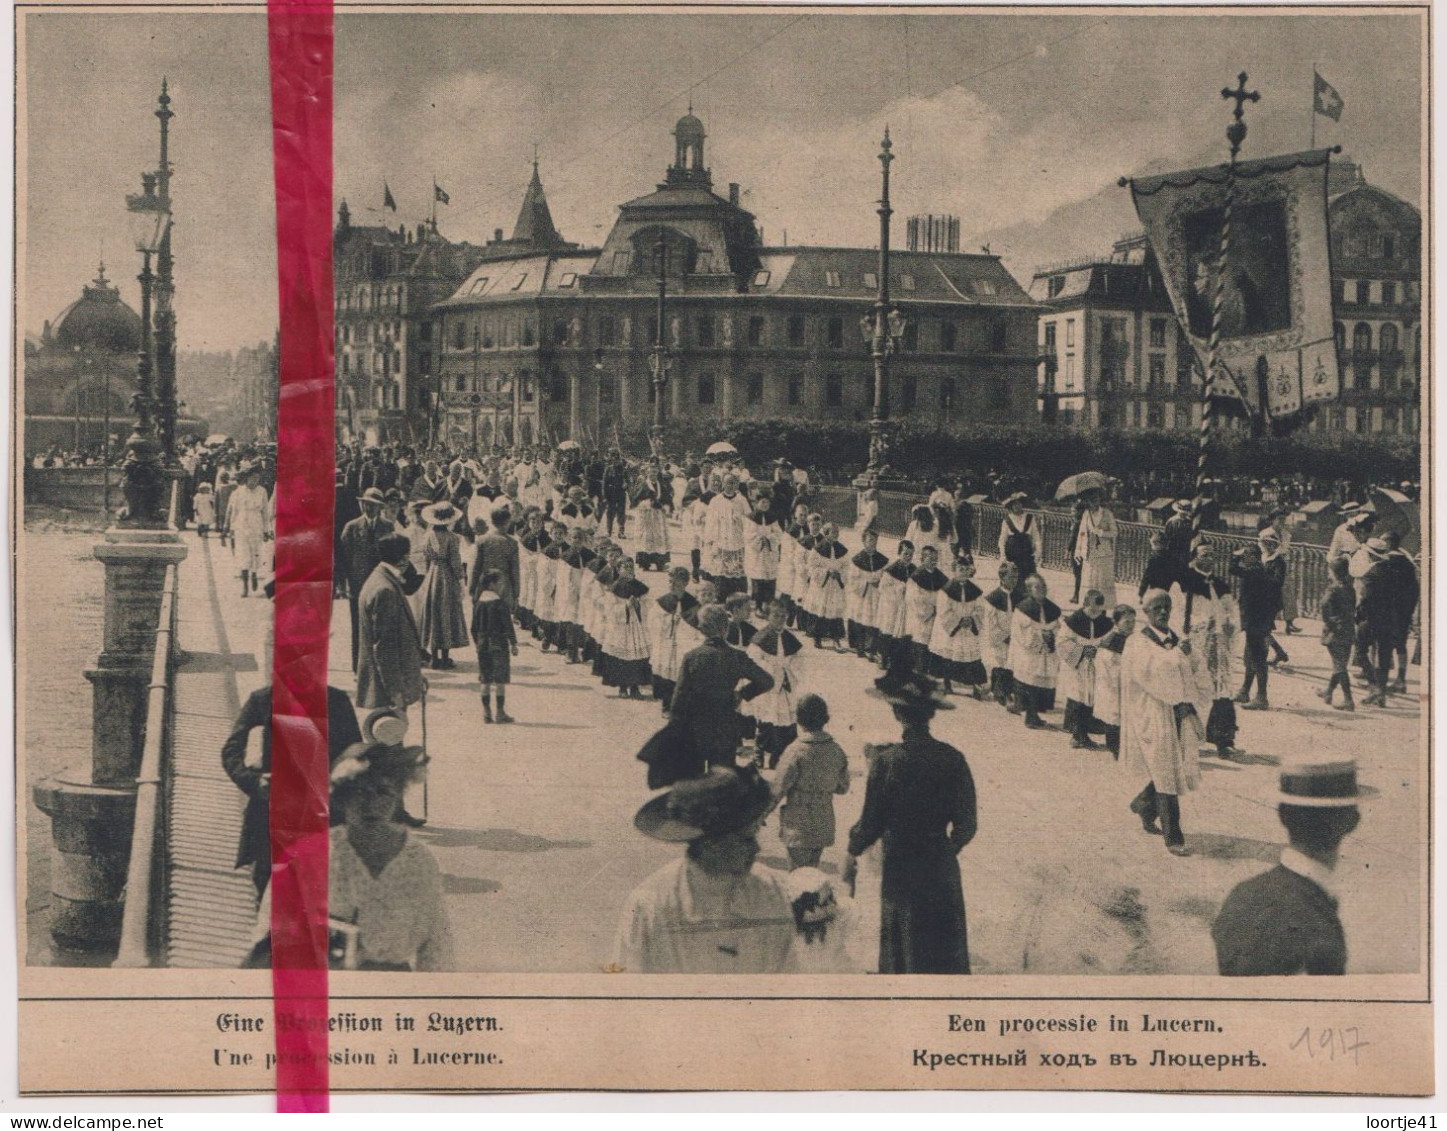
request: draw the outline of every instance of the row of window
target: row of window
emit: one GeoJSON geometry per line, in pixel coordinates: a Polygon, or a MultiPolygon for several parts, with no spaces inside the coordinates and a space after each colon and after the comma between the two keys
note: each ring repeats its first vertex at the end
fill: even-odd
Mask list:
{"type": "MultiPolygon", "coordinates": [[[[375,350],[357,357],[355,368],[353,364],[353,355],[348,351],[339,351],[342,376],[350,376],[354,372],[359,375],[369,374],[389,379],[394,373],[400,376],[403,370],[401,353],[398,349],[375,350]]],[[[420,371],[424,373],[429,366],[430,356],[424,353],[420,371]]]]}
{"type": "Polygon", "coordinates": [[[1334,406],[1327,406],[1319,409],[1310,426],[1311,431],[1340,431],[1360,433],[1412,434],[1418,430],[1418,411],[1410,406],[1400,408],[1393,406],[1365,408],[1334,406]]]}
{"type": "MultiPolygon", "coordinates": [[[[851,382],[838,372],[825,375],[817,394],[817,403],[825,408],[865,407],[871,404],[873,395],[872,376],[851,382]]],[[[717,377],[709,372],[692,375],[691,400],[698,406],[709,407],[721,403],[721,391],[717,377]]],[[[903,412],[911,412],[922,406],[919,381],[907,373],[896,380],[894,387],[894,407],[903,412]]],[[[1007,410],[1010,406],[1010,381],[1006,378],[995,378],[984,382],[984,407],[994,411],[1007,410]]],[[[953,413],[959,405],[956,380],[947,377],[939,380],[929,407],[944,413],[953,413]]],[[[765,376],[759,373],[745,375],[741,383],[742,403],[751,408],[765,405],[765,376]]],[[[790,374],[779,384],[783,404],[793,407],[804,406],[806,381],[802,375],[790,374]]],[[[620,378],[604,374],[597,377],[597,394],[601,403],[617,403],[620,378]]],[[[555,373],[549,385],[549,396],[555,401],[566,401],[568,394],[566,377],[555,373]]],[[[457,378],[457,391],[470,391],[466,378],[457,378]]],[[[652,382],[645,384],[650,404],[654,394],[652,382]]]]}
{"type": "MultiPolygon", "coordinates": [[[[1377,351],[1385,358],[1395,358],[1401,349],[1401,333],[1395,324],[1389,322],[1382,324],[1377,337],[1377,351]]],[[[1351,345],[1353,353],[1359,356],[1374,352],[1372,326],[1365,322],[1358,322],[1353,329],[1351,345]]],[[[1336,347],[1339,354],[1344,354],[1347,347],[1346,328],[1343,323],[1337,321],[1334,325],[1336,347]]]]}
{"type": "Polygon", "coordinates": [[[1337,257],[1370,258],[1397,260],[1400,255],[1408,259],[1417,253],[1417,233],[1399,233],[1395,231],[1384,231],[1358,227],[1333,233],[1333,252],[1337,257]]]}
{"type": "MultiPolygon", "coordinates": [[[[397,319],[378,322],[371,322],[365,325],[354,325],[350,323],[341,323],[334,329],[335,337],[338,344],[348,344],[366,342],[379,342],[387,340],[400,340],[402,333],[402,321],[397,319]]],[[[421,337],[424,341],[430,339],[430,325],[424,321],[421,326],[421,337]]]]}
{"type": "Polygon", "coordinates": [[[1349,301],[1359,306],[1378,305],[1391,306],[1400,301],[1417,301],[1420,293],[1418,284],[1414,282],[1399,284],[1393,281],[1346,280],[1340,279],[1334,282],[1334,294],[1337,305],[1346,305],[1349,301]]]}
{"type": "Polygon", "coordinates": [[[387,286],[363,285],[350,292],[339,290],[336,296],[336,304],[338,312],[367,311],[404,311],[405,288],[401,285],[387,286]]]}
{"type": "MultiPolygon", "coordinates": [[[[448,347],[455,351],[534,346],[535,328],[530,318],[474,318],[449,320],[448,347]]],[[[674,315],[667,323],[664,344],[670,348],[733,348],[735,341],[735,321],[701,313],[693,316],[674,315]]],[[[633,320],[627,316],[600,315],[593,321],[594,344],[601,348],[652,344],[657,341],[658,328],[656,316],[651,315],[642,320],[642,339],[634,341],[633,320]]],[[[868,344],[859,320],[839,315],[816,319],[824,348],[833,350],[864,349],[868,344]]],[[[926,346],[941,352],[958,352],[970,345],[959,323],[948,320],[926,320],[926,346]]],[[[779,328],[763,315],[749,316],[742,325],[743,344],[756,348],[768,347],[779,328]]],[[[557,319],[552,323],[549,341],[554,345],[580,347],[586,344],[583,321],[575,317],[557,319]]],[[[974,342],[976,348],[1000,355],[1009,351],[1009,323],[1002,318],[986,323],[982,336],[974,342]]],[[[784,317],[782,346],[806,349],[811,343],[810,318],[798,313],[784,317]]],[[[908,353],[921,350],[921,325],[918,319],[908,319],[899,346],[908,353]]]]}

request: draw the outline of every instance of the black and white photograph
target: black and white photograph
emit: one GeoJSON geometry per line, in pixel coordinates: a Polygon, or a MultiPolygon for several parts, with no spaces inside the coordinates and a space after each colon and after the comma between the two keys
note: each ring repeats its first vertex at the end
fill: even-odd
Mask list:
{"type": "MultiPolygon", "coordinates": [[[[581,993],[687,994],[691,976],[764,976],[759,993],[1086,997],[1209,999],[1426,1001],[1431,963],[1429,514],[1427,8],[770,9],[718,6],[674,10],[337,9],[333,24],[330,280],[315,316],[332,338],[334,476],[308,495],[330,514],[330,601],[313,577],[313,617],[325,630],[329,966],[351,993],[481,992],[505,976],[568,976],[581,993]]],[[[288,458],[277,249],[279,207],[267,17],[261,9],[72,9],[19,7],[14,422],[18,882],[22,995],[94,967],[87,985],[264,986],[287,859],[273,854],[274,774],[286,728],[277,600],[288,458]]]]}

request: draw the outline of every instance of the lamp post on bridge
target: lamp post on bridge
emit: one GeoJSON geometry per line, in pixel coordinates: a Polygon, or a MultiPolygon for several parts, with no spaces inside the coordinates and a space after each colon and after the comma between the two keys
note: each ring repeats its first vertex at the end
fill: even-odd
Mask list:
{"type": "Polygon", "coordinates": [[[666,415],[664,395],[669,378],[670,354],[665,342],[667,248],[664,230],[660,227],[656,252],[658,284],[655,339],[650,359],[652,385],[654,394],[653,421],[650,431],[650,445],[653,455],[662,460],[664,425],[666,415]]]}
{"type": "Polygon", "coordinates": [[[176,465],[176,425],[178,417],[175,316],[173,308],[173,260],[171,248],[172,220],[169,192],[171,171],[168,154],[168,121],[174,117],[164,77],[155,115],[160,122],[160,147],[157,177],[157,193],[168,215],[158,248],[155,288],[155,353],[157,426],[162,458],[168,468],[176,465]]]}
{"type": "Polygon", "coordinates": [[[153,378],[152,292],[155,278],[151,266],[152,256],[160,250],[169,224],[168,202],[156,193],[156,175],[148,173],[143,175],[143,193],[127,195],[127,207],[135,247],[143,256],[143,268],[138,278],[141,288],[141,346],[137,370],[137,387],[130,401],[137,418],[132,432],[126,443],[126,455],[122,470],[122,488],[128,512],[121,522],[125,526],[160,529],[168,525],[163,506],[163,453],[157,437],[153,418],[156,402],[153,378]]]}
{"type": "Polygon", "coordinates": [[[879,203],[880,235],[877,297],[870,312],[861,318],[861,331],[871,350],[874,371],[872,408],[869,429],[869,452],[867,465],[853,483],[859,489],[878,488],[888,477],[889,433],[891,429],[888,393],[889,359],[899,348],[907,326],[905,318],[891,302],[889,285],[890,231],[891,206],[889,196],[890,164],[894,159],[890,137],[886,127],[879,158],[882,168],[882,195],[879,203]]]}

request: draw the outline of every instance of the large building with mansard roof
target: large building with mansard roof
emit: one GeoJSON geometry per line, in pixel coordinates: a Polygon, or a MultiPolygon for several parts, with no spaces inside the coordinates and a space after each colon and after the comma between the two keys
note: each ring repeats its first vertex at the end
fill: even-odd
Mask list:
{"type": "MultiPolygon", "coordinates": [[[[1040,394],[1045,417],[1088,428],[1145,429],[1193,429],[1199,426],[1201,410],[1193,348],[1180,333],[1152,251],[1142,233],[1118,240],[1110,254],[1044,267],[1036,271],[1030,290],[1039,305],[1040,394]]],[[[1329,169],[1328,206],[1336,342],[1343,390],[1339,402],[1318,407],[1306,425],[1309,430],[1381,435],[1418,434],[1421,424],[1420,215],[1416,208],[1366,181],[1360,166],[1348,160],[1333,163],[1329,169]]]]}
{"type": "MultiPolygon", "coordinates": [[[[493,249],[451,295],[432,308],[436,344],[438,426],[447,443],[487,445],[608,436],[617,422],[653,417],[651,357],[657,334],[658,254],[664,256],[666,295],[663,335],[671,360],[665,412],[670,416],[761,417],[867,420],[872,398],[872,363],[859,323],[876,298],[878,258],[875,248],[767,247],[735,184],[718,194],[706,161],[704,124],[690,112],[674,127],[674,160],[654,191],[624,203],[602,248],[584,249],[564,242],[548,222],[549,239],[493,249]]],[[[901,349],[892,362],[891,413],[900,418],[1017,421],[1035,416],[1036,305],[994,255],[909,250],[892,253],[890,289],[908,323],[901,349]]],[[[545,202],[537,177],[528,198],[545,202]]]]}

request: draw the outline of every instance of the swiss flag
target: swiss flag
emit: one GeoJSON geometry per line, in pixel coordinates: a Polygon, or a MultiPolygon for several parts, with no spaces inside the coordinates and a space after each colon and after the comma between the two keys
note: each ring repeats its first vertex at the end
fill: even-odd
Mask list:
{"type": "Polygon", "coordinates": [[[1319,75],[1314,73],[1315,82],[1314,87],[1314,111],[1335,121],[1339,121],[1344,107],[1344,101],[1334,87],[1319,75]]]}

